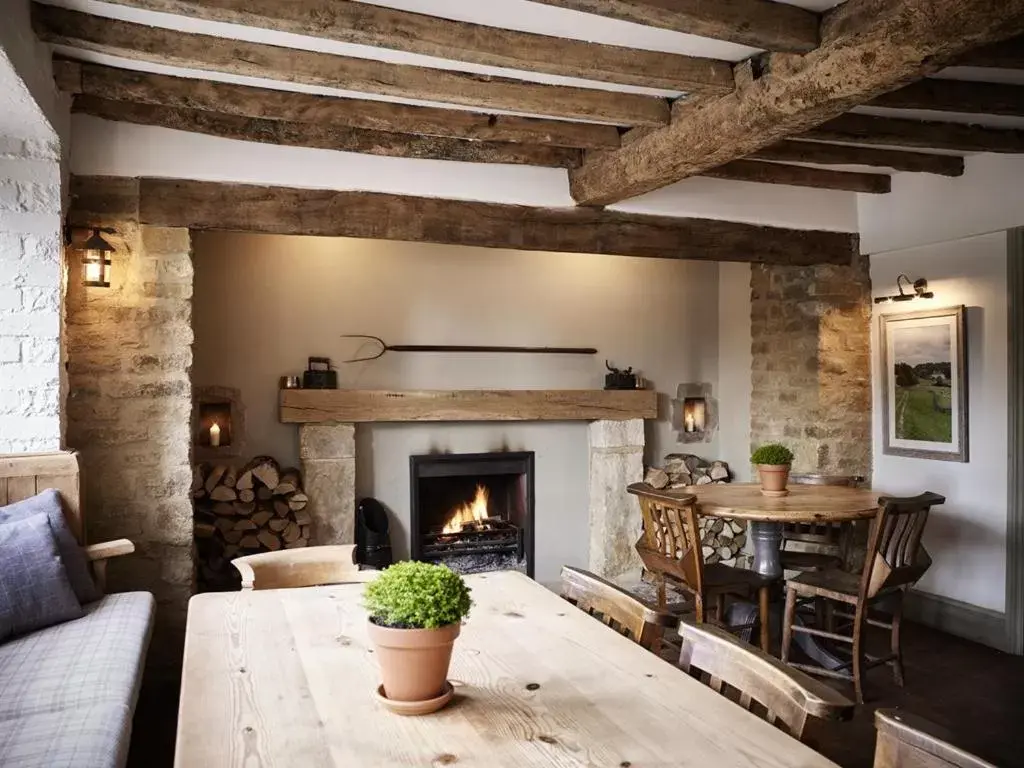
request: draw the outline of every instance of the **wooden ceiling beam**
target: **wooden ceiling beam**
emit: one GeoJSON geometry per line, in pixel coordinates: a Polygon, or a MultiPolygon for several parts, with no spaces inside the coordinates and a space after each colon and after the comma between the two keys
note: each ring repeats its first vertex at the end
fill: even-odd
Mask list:
{"type": "Polygon", "coordinates": [[[115,4],[153,11],[183,15],[193,19],[229,23],[437,57],[443,59],[615,83],[689,92],[729,93],[734,87],[730,63],[724,61],[600,44],[457,21],[348,0],[126,0],[110,0],[115,4]]]}
{"type": "Polygon", "coordinates": [[[701,176],[728,180],[797,186],[878,194],[891,192],[891,181],[890,176],[883,174],[840,171],[743,159],[734,161],[703,172],[701,176]]]}
{"type": "Polygon", "coordinates": [[[54,73],[59,87],[70,93],[157,106],[203,110],[242,117],[320,124],[338,129],[347,128],[494,142],[507,142],[593,149],[615,148],[621,144],[618,130],[613,126],[490,114],[460,110],[415,106],[382,101],[325,96],[147,73],[61,59],[54,59],[54,73]]]}
{"type": "Polygon", "coordinates": [[[869,102],[869,106],[991,115],[1024,116],[1024,86],[1008,84],[928,78],[880,96],[869,102]]]}
{"type": "Polygon", "coordinates": [[[862,165],[889,168],[899,171],[929,173],[953,177],[960,176],[964,173],[964,159],[956,156],[823,143],[816,141],[799,141],[787,140],[753,152],[749,158],[780,162],[798,162],[827,165],[862,165]]]}
{"type": "Polygon", "coordinates": [[[582,167],[569,173],[574,200],[583,205],[606,205],[648,192],[747,155],[841,115],[852,107],[934,72],[961,53],[986,42],[1007,38],[1024,31],[1024,0],[866,0],[849,0],[829,13],[822,26],[822,46],[803,56],[775,54],[766,73],[735,92],[684,111],[668,126],[656,130],[619,149],[586,158],[582,167]]]}
{"type": "Polygon", "coordinates": [[[967,52],[954,63],[959,66],[970,66],[984,68],[1017,69],[1024,69],[1024,36],[1019,36],[1011,39],[980,47],[967,52]]]}
{"type": "Polygon", "coordinates": [[[659,125],[669,122],[669,104],[664,98],[594,89],[552,85],[321,53],[183,32],[110,19],[33,3],[32,7],[33,27],[42,41],[140,61],[290,82],[346,89],[359,92],[572,119],[593,120],[618,125],[659,125]]]}
{"type": "Polygon", "coordinates": [[[818,45],[818,14],[791,5],[763,0],[535,0],[544,4],[705,37],[718,39],[762,49],[800,53],[810,51],[818,45]]]}
{"type": "Polygon", "coordinates": [[[824,123],[802,134],[801,138],[817,140],[956,151],[961,152],[1024,153],[1024,129],[1001,129],[958,123],[923,121],[849,113],[824,123]]]}
{"type": "Polygon", "coordinates": [[[108,100],[99,97],[79,95],[74,98],[71,111],[109,120],[161,127],[244,141],[351,152],[384,156],[482,163],[495,163],[567,168],[578,166],[582,159],[582,150],[563,147],[504,142],[478,141],[441,137],[415,135],[312,123],[246,117],[203,110],[108,100]]]}
{"type": "Polygon", "coordinates": [[[75,226],[97,225],[125,215],[155,226],[281,234],[355,237],[528,250],[617,255],[656,258],[732,261],[794,265],[829,264],[848,265],[858,254],[859,240],[855,233],[797,230],[708,219],[663,217],[584,208],[541,208],[367,192],[304,189],[152,178],[129,180],[107,177],[72,177],[70,221],[75,226]]]}

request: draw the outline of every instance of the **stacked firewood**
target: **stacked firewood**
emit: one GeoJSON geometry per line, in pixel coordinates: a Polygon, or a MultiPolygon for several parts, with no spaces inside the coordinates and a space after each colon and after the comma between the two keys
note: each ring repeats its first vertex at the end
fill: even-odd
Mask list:
{"type": "Polygon", "coordinates": [[[311,536],[311,519],[306,509],[309,499],[304,492],[300,471],[293,468],[282,469],[273,458],[260,455],[241,468],[228,465],[197,465],[193,470],[194,529],[198,559],[198,573],[201,589],[221,589],[237,587],[237,575],[229,563],[236,556],[308,546],[311,536]]]}

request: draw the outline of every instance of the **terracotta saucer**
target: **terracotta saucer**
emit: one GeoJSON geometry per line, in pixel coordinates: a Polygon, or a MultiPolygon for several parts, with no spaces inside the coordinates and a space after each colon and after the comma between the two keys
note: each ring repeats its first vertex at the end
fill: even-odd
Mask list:
{"type": "Polygon", "coordinates": [[[767,497],[776,498],[780,498],[789,495],[789,490],[773,491],[765,490],[761,489],[761,494],[767,497]]]}
{"type": "Polygon", "coordinates": [[[449,703],[453,696],[454,689],[451,683],[446,681],[444,690],[439,696],[427,700],[410,702],[394,701],[387,698],[384,693],[383,683],[376,690],[376,699],[393,713],[405,716],[413,716],[429,714],[439,710],[449,703]]]}

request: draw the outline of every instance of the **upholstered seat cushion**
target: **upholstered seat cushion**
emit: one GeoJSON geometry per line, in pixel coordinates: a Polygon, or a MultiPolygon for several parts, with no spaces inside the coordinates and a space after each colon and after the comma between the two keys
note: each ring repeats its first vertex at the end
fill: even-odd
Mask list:
{"type": "Polygon", "coordinates": [[[98,703],[59,710],[0,720],[0,765],[21,768],[118,768],[125,764],[130,740],[132,710],[127,703],[98,703]]]}
{"type": "Polygon", "coordinates": [[[153,621],[154,599],[148,592],[111,594],[84,607],[86,616],[14,639],[0,646],[0,765],[7,765],[2,758],[5,739],[12,737],[10,720],[50,713],[95,709],[104,705],[122,705],[130,712],[134,709],[153,621]]]}

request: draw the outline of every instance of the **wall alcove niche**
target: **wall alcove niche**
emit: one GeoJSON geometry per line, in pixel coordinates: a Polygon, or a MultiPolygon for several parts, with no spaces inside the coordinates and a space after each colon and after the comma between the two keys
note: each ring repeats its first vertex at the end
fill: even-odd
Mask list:
{"type": "Polygon", "coordinates": [[[239,389],[221,386],[196,386],[193,391],[192,434],[193,453],[195,462],[217,461],[242,455],[246,444],[245,410],[239,389]],[[220,431],[219,440],[211,440],[211,430],[215,423],[220,431]],[[212,444],[219,441],[219,445],[212,444]]]}

